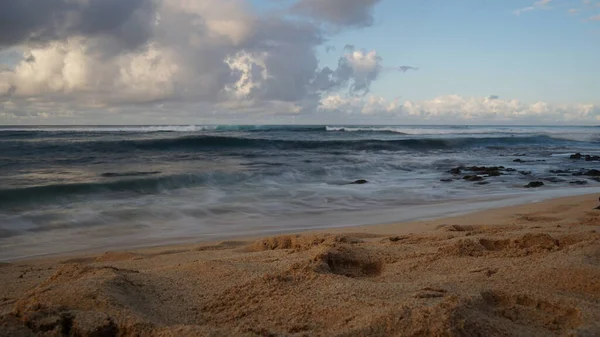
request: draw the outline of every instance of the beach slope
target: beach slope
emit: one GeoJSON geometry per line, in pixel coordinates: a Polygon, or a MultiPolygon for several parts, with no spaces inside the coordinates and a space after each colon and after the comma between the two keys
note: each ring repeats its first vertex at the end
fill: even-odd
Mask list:
{"type": "Polygon", "coordinates": [[[587,195],[552,200],[449,218],[402,224],[347,228],[278,237],[191,245],[7,263],[0,264],[0,336],[59,335],[104,336],[281,336],[540,336],[563,335],[600,336],[600,214],[597,196],[587,195]]]}

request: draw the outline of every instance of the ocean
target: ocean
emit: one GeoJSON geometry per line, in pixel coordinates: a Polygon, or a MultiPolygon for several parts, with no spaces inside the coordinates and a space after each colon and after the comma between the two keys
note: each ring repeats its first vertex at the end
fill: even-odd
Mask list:
{"type": "Polygon", "coordinates": [[[600,127],[440,126],[345,126],[337,125],[237,126],[229,125],[193,126],[80,126],[0,127],[0,260],[87,251],[211,240],[341,226],[380,223],[448,215],[488,207],[535,201],[556,196],[600,192],[600,183],[592,170],[600,167],[600,161],[570,158],[571,154],[600,155],[600,127]],[[469,170],[471,166],[496,166],[498,174],[469,170]],[[531,181],[541,181],[545,185],[538,188],[524,188],[531,181]],[[472,181],[463,179],[465,175],[481,175],[472,181]],[[460,174],[449,173],[452,168],[459,168],[460,174]]]}

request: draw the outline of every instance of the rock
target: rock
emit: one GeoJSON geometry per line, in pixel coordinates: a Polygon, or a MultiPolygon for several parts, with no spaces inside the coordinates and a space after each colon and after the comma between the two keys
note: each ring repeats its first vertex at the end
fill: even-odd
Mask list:
{"type": "Polygon", "coordinates": [[[512,161],[518,163],[522,163],[539,162],[546,162],[546,160],[528,160],[516,159],[512,161]]]}
{"type": "Polygon", "coordinates": [[[570,159],[573,159],[578,160],[582,158],[582,157],[581,153],[575,153],[577,154],[570,155],[570,159]]]}
{"type": "Polygon", "coordinates": [[[349,184],[367,184],[368,182],[369,181],[362,179],[358,179],[360,180],[357,180],[349,184]]]}
{"type": "Polygon", "coordinates": [[[478,185],[486,185],[490,183],[487,181],[481,181],[476,183],[478,185]]]}
{"type": "Polygon", "coordinates": [[[600,170],[595,169],[592,169],[587,171],[582,175],[597,177],[599,177],[600,175],[600,170]]]}
{"type": "Polygon", "coordinates": [[[554,177],[545,177],[547,178],[542,178],[545,180],[552,183],[558,183],[565,182],[565,180],[560,178],[554,177]]]}
{"type": "Polygon", "coordinates": [[[517,170],[513,168],[508,168],[504,170],[507,172],[514,172],[517,170]]]}
{"type": "Polygon", "coordinates": [[[477,172],[481,172],[498,171],[503,170],[506,168],[503,166],[484,167],[486,166],[479,167],[477,166],[472,166],[467,169],[468,171],[477,172]]]}
{"type": "Polygon", "coordinates": [[[585,159],[585,161],[600,161],[600,156],[584,155],[581,154],[581,153],[577,153],[572,155],[568,158],[575,160],[585,159]]]}
{"type": "Polygon", "coordinates": [[[533,181],[523,187],[528,188],[535,188],[539,187],[544,186],[544,183],[540,181],[533,181]]]}
{"type": "Polygon", "coordinates": [[[461,167],[455,167],[457,168],[453,168],[448,171],[449,173],[454,174],[461,174],[461,167]]]}
{"type": "Polygon", "coordinates": [[[550,170],[549,172],[554,174],[565,175],[571,173],[571,171],[567,170],[550,170]]]}
{"type": "Polygon", "coordinates": [[[451,182],[455,179],[450,178],[446,178],[444,179],[440,179],[441,182],[451,182]]]}
{"type": "Polygon", "coordinates": [[[472,166],[472,167],[467,168],[467,170],[472,172],[476,172],[480,174],[486,174],[489,176],[498,176],[502,175],[501,170],[505,170],[506,169],[502,166],[486,167],[484,166],[480,167],[476,166],[472,166]]]}
{"type": "Polygon", "coordinates": [[[570,184],[577,185],[587,185],[588,183],[588,181],[582,180],[574,180],[576,181],[571,181],[570,184]]]}
{"type": "Polygon", "coordinates": [[[532,172],[530,171],[519,171],[520,174],[523,175],[527,176],[532,174],[532,172]]]}
{"type": "Polygon", "coordinates": [[[468,181],[475,182],[484,180],[484,178],[480,176],[476,175],[466,175],[468,176],[464,176],[463,179],[468,181]]]}

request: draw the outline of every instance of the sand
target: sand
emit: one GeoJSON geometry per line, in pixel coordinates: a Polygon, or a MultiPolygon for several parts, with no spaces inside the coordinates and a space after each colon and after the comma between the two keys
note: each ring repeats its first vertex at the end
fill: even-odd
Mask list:
{"type": "Polygon", "coordinates": [[[436,220],[399,224],[348,228],[267,238],[106,253],[102,254],[15,262],[0,264],[0,336],[61,335],[86,336],[554,336],[600,336],[600,213],[597,194],[565,198],[436,220]]]}

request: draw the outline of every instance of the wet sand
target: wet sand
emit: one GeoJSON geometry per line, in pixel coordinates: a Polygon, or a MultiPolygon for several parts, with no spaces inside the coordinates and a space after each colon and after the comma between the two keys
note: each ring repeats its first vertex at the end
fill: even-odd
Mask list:
{"type": "Polygon", "coordinates": [[[554,335],[600,336],[600,210],[594,210],[598,205],[598,194],[564,198],[429,221],[345,228],[283,236],[178,246],[22,261],[0,264],[0,336],[60,335],[105,336],[468,336],[548,336],[554,335]]]}

